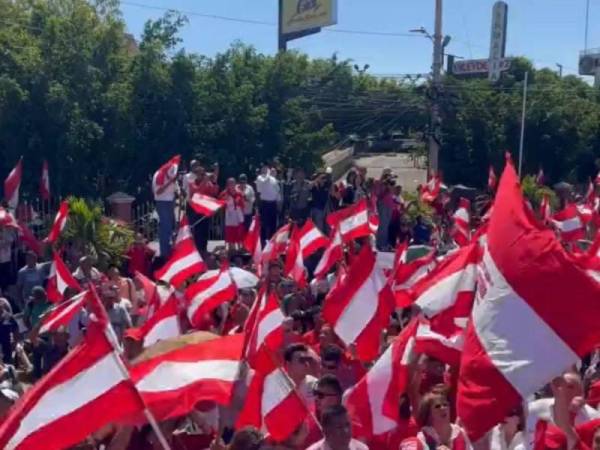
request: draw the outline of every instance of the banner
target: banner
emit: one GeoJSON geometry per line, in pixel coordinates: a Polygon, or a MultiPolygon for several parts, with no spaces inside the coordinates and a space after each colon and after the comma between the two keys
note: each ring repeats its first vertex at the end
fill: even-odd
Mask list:
{"type": "Polygon", "coordinates": [[[337,0],[282,0],[282,14],[281,33],[284,35],[335,24],[337,23],[337,0]]]}

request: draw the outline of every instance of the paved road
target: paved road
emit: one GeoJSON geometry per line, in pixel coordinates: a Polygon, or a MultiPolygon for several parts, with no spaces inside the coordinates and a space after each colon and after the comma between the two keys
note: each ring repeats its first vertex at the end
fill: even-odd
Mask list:
{"type": "Polygon", "coordinates": [[[406,191],[415,191],[418,185],[426,183],[427,175],[427,169],[415,168],[412,159],[406,154],[387,153],[389,154],[373,154],[365,155],[361,157],[355,158],[355,162],[356,166],[367,167],[367,177],[379,178],[384,168],[390,168],[394,174],[398,176],[397,181],[406,191]]]}

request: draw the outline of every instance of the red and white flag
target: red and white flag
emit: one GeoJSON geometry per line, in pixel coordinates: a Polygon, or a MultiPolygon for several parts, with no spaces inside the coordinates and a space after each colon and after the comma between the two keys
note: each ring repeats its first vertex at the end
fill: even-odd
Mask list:
{"type": "Polygon", "coordinates": [[[260,225],[260,219],[257,213],[253,218],[243,243],[245,249],[250,253],[256,272],[259,277],[262,275],[262,247],[260,233],[261,232],[260,225]]]}
{"type": "Polygon", "coordinates": [[[159,422],[169,418],[183,416],[191,412],[200,401],[207,401],[226,406],[230,403],[235,383],[239,375],[243,341],[243,334],[220,337],[203,342],[191,344],[156,356],[134,365],[130,370],[131,376],[146,405],[153,413],[159,422]]]}
{"type": "Polygon", "coordinates": [[[41,321],[41,325],[39,330],[39,334],[55,331],[62,326],[67,327],[73,318],[84,306],[88,302],[89,291],[85,291],[58,305],[44,316],[41,321]]]}
{"type": "Polygon", "coordinates": [[[348,271],[348,277],[328,294],[324,303],[322,317],[333,327],[334,331],[345,345],[355,344],[358,358],[363,361],[373,361],[379,353],[381,331],[389,324],[390,315],[394,307],[394,297],[383,270],[376,263],[376,258],[374,252],[369,246],[365,245],[348,271]]]}
{"type": "Polygon", "coordinates": [[[596,197],[595,186],[592,180],[590,179],[588,186],[588,188],[585,195],[585,202],[589,204],[594,204],[594,201],[596,197]]]}
{"type": "Polygon", "coordinates": [[[20,450],[61,450],[72,446],[82,441],[92,433],[110,423],[114,423],[139,414],[144,407],[134,385],[119,365],[118,356],[106,336],[103,328],[100,324],[92,322],[88,327],[84,340],[67,354],[50,372],[34,385],[12,409],[0,427],[0,448],[20,450]]]}
{"type": "Polygon", "coordinates": [[[69,269],[65,264],[58,253],[54,252],[47,289],[47,295],[49,300],[53,303],[58,303],[63,300],[66,289],[69,288],[78,292],[82,290],[80,285],[71,273],[69,269]]]}
{"type": "Polygon", "coordinates": [[[389,432],[398,427],[400,422],[398,400],[407,390],[410,376],[409,366],[415,356],[413,349],[415,344],[414,338],[418,322],[414,319],[394,340],[362,379],[345,394],[345,404],[354,422],[360,425],[355,431],[358,436],[369,439],[389,432]]]}
{"type": "Polygon", "coordinates": [[[278,367],[272,362],[270,368],[263,372],[257,371],[253,376],[249,386],[244,404],[236,423],[236,430],[246,426],[253,426],[259,429],[265,429],[275,441],[282,442],[290,436],[304,421],[307,415],[307,407],[294,389],[293,382],[282,369],[278,367]]]}
{"type": "Polygon", "coordinates": [[[438,174],[434,174],[429,180],[426,185],[422,187],[420,194],[421,201],[427,203],[431,203],[435,201],[440,193],[442,184],[441,178],[438,174]]]}
{"type": "Polygon", "coordinates": [[[464,328],[471,313],[476,290],[477,267],[480,257],[480,250],[476,242],[453,253],[440,262],[427,276],[416,283],[410,291],[414,304],[418,306],[426,317],[433,320],[437,317],[437,325],[439,330],[450,334],[456,326],[464,328]],[[445,324],[441,323],[442,317],[438,316],[445,316],[449,319],[445,324]]]}
{"type": "Polygon", "coordinates": [[[157,280],[161,280],[169,283],[176,288],[182,285],[188,279],[193,276],[201,273],[206,270],[206,266],[201,256],[194,245],[193,241],[185,240],[177,246],[176,246],[170,258],[160,269],[155,272],[155,276],[157,280]]]}
{"type": "Polygon", "coordinates": [[[190,198],[189,203],[193,210],[207,218],[213,215],[226,204],[226,201],[222,200],[209,196],[198,193],[196,193],[190,198]]]}
{"type": "Polygon", "coordinates": [[[311,219],[308,219],[303,226],[298,232],[298,238],[303,257],[305,260],[318,250],[325,247],[329,244],[329,240],[315,225],[311,219]]]}
{"type": "Polygon", "coordinates": [[[559,232],[561,238],[565,241],[569,242],[585,238],[585,226],[581,218],[578,210],[575,204],[567,204],[563,210],[554,215],[551,222],[559,232]]]}
{"type": "Polygon", "coordinates": [[[42,171],[40,182],[40,195],[42,199],[48,201],[50,198],[50,185],[49,174],[48,163],[45,159],[43,162],[42,171]]]}
{"type": "Polygon", "coordinates": [[[174,246],[176,246],[183,242],[189,242],[194,243],[193,237],[186,214],[181,219],[175,241],[174,246]]]}
{"type": "Polygon", "coordinates": [[[552,218],[552,212],[550,203],[550,199],[548,194],[544,194],[540,203],[540,217],[543,223],[549,224],[552,218]]]}
{"type": "Polygon", "coordinates": [[[467,245],[471,240],[470,217],[470,200],[461,197],[457,209],[453,215],[453,227],[451,233],[452,237],[457,244],[462,247],[467,245]]]}
{"type": "Polygon", "coordinates": [[[268,242],[267,242],[263,251],[263,256],[262,258],[264,263],[277,259],[280,255],[284,254],[287,249],[288,243],[290,238],[291,226],[290,224],[286,224],[279,229],[275,233],[268,242]]]}
{"type": "Polygon", "coordinates": [[[497,185],[497,177],[494,168],[490,164],[488,175],[488,188],[491,190],[495,190],[495,189],[497,185]]]}
{"type": "Polygon", "coordinates": [[[287,252],[284,270],[285,275],[295,281],[298,286],[302,288],[306,286],[307,282],[307,278],[302,249],[299,240],[299,234],[296,230],[292,235],[287,252]]]}
{"type": "Polygon", "coordinates": [[[480,438],[505,417],[506,412],[517,406],[544,385],[578,362],[580,357],[590,352],[600,341],[600,329],[596,323],[600,313],[600,286],[577,267],[550,230],[542,230],[532,221],[524,206],[519,180],[512,162],[508,161],[500,183],[478,273],[478,292],[466,334],[458,386],[457,409],[459,418],[473,440],[480,438]]]}
{"type": "Polygon", "coordinates": [[[19,201],[19,193],[22,177],[22,156],[4,181],[4,197],[9,207],[13,209],[13,210],[17,208],[19,201]]]}
{"type": "Polygon", "coordinates": [[[52,226],[48,235],[45,241],[50,244],[53,244],[59,239],[60,235],[64,229],[68,218],[69,210],[69,205],[67,200],[63,200],[60,205],[52,226]]]}
{"type": "Polygon", "coordinates": [[[342,260],[343,256],[343,250],[341,234],[336,228],[333,232],[333,239],[329,243],[324,252],[314,272],[315,278],[320,279],[325,277],[336,262],[342,260]]]}
{"type": "Polygon", "coordinates": [[[397,258],[398,261],[393,270],[393,277],[391,277],[392,287],[396,300],[396,307],[406,307],[412,303],[412,299],[408,291],[411,288],[422,279],[426,277],[428,273],[436,267],[437,263],[435,256],[435,249],[427,254],[406,264],[406,254],[409,248],[404,245],[403,252],[397,258]]]}
{"type": "Polygon", "coordinates": [[[458,368],[460,364],[460,360],[464,344],[464,330],[456,327],[453,331],[446,334],[436,330],[430,321],[424,318],[419,318],[417,330],[415,336],[415,352],[419,354],[425,354],[453,367],[458,368]]]}
{"type": "Polygon", "coordinates": [[[594,217],[595,212],[593,208],[594,207],[587,203],[585,204],[577,204],[576,206],[579,216],[581,219],[584,225],[586,225],[592,221],[594,217]]]}
{"type": "Polygon", "coordinates": [[[181,155],[176,155],[164,164],[157,170],[153,176],[153,192],[156,196],[160,194],[160,190],[176,179],[179,168],[179,165],[181,161],[181,155]]]}
{"type": "Polygon", "coordinates": [[[535,180],[537,185],[543,185],[545,181],[545,177],[543,168],[540,167],[540,168],[537,175],[536,176],[535,180]]]}
{"type": "Polygon", "coordinates": [[[20,225],[17,221],[13,214],[8,210],[0,206],[0,226],[14,228],[12,229],[20,230],[20,225]]]}
{"type": "Polygon", "coordinates": [[[277,296],[275,292],[266,293],[262,290],[257,297],[246,322],[244,327],[247,334],[244,353],[252,367],[264,370],[265,365],[260,356],[260,352],[263,346],[266,347],[265,352],[262,356],[266,355],[268,359],[279,350],[283,343],[284,334],[282,325],[285,318],[280,308],[277,296]]]}
{"type": "Polygon", "coordinates": [[[134,336],[143,343],[144,348],[148,347],[159,341],[176,337],[181,335],[181,330],[178,313],[178,302],[176,297],[172,295],[163,306],[162,306],[140,327],[126,330],[129,336],[134,336]]]}
{"type": "Polygon", "coordinates": [[[204,316],[222,304],[226,302],[234,299],[237,293],[237,288],[231,276],[228,265],[223,265],[220,271],[212,277],[198,281],[187,288],[185,292],[185,296],[187,303],[187,315],[190,322],[194,327],[200,324],[204,316]]]}
{"type": "Polygon", "coordinates": [[[347,242],[362,237],[371,235],[371,229],[369,223],[368,209],[366,200],[363,198],[358,202],[348,207],[330,214],[327,217],[327,224],[333,229],[338,229],[341,234],[343,242],[347,242]]]}

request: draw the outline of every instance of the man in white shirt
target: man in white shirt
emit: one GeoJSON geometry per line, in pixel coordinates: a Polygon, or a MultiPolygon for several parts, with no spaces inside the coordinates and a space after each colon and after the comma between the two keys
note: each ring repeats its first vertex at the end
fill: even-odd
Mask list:
{"type": "Polygon", "coordinates": [[[259,212],[261,220],[261,237],[263,241],[269,240],[276,231],[277,217],[277,203],[280,198],[280,187],[277,179],[271,175],[269,167],[264,164],[256,180],[256,190],[259,195],[260,202],[259,205],[259,212]]]}
{"type": "Polygon", "coordinates": [[[152,180],[152,188],[156,205],[156,209],[159,219],[159,235],[160,257],[166,259],[169,255],[171,251],[171,242],[173,231],[175,227],[175,216],[174,212],[175,202],[175,198],[178,190],[177,181],[177,166],[174,166],[167,171],[161,173],[161,170],[156,171],[152,180]]]}
{"type": "Polygon", "coordinates": [[[244,226],[246,231],[249,229],[252,219],[254,213],[255,193],[253,188],[247,182],[247,174],[241,174],[238,179],[239,183],[237,189],[243,197],[244,201],[243,215],[244,213],[244,226]]]}

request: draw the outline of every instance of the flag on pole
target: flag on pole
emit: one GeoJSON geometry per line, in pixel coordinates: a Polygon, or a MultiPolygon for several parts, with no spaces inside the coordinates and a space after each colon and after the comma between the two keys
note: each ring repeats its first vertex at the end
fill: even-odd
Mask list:
{"type": "Polygon", "coordinates": [[[49,172],[47,159],[43,161],[42,172],[40,182],[40,195],[43,200],[48,201],[50,198],[50,189],[49,172]]]}
{"type": "Polygon", "coordinates": [[[7,177],[4,182],[4,197],[9,207],[13,209],[13,210],[17,208],[19,201],[19,193],[22,177],[22,156],[18,161],[16,165],[12,170],[7,177]]]}
{"type": "Polygon", "coordinates": [[[226,202],[223,200],[218,199],[205,195],[198,193],[194,193],[189,202],[190,206],[198,213],[208,218],[215,214],[219,209],[225,206],[226,202]]]}
{"type": "Polygon", "coordinates": [[[68,218],[69,210],[69,205],[67,200],[63,200],[60,205],[59,209],[53,223],[48,236],[45,241],[50,244],[54,244],[59,239],[60,235],[64,229],[68,218]]]}

